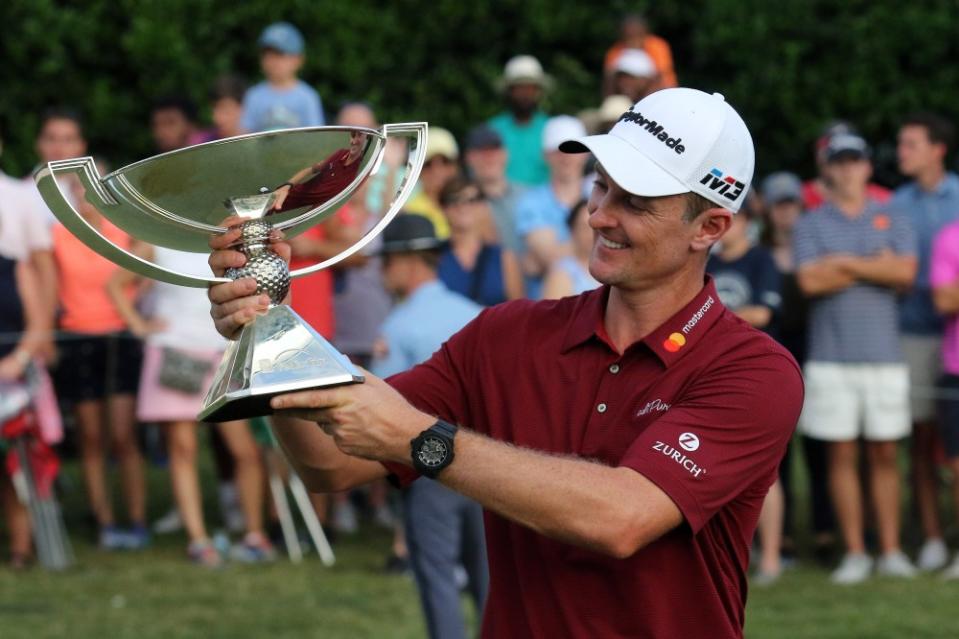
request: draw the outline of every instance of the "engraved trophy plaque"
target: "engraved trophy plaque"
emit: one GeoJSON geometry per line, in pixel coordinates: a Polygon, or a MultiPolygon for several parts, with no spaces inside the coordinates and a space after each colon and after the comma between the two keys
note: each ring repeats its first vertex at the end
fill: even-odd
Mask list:
{"type": "Polygon", "coordinates": [[[197,419],[216,422],[270,414],[269,399],[275,395],[298,390],[363,382],[362,372],[283,302],[291,280],[332,266],[361,250],[394,218],[411,193],[424,162],[427,127],[425,123],[386,124],[378,130],[352,127],[317,127],[264,132],[205,143],[144,159],[101,177],[91,157],[50,162],[35,175],[41,195],[61,223],[91,249],[120,266],[150,278],[185,286],[202,287],[243,277],[255,277],[258,292],[269,294],[271,303],[267,313],[245,326],[226,350],[197,419]],[[293,238],[332,215],[380,168],[388,138],[402,138],[409,142],[405,173],[383,217],[360,241],[332,258],[292,272],[268,244],[274,228],[293,238]],[[76,211],[67,195],[71,178],[81,181],[86,198],[108,221],[131,236],[154,245],[182,251],[209,252],[209,236],[229,230],[219,224],[231,214],[245,219],[237,248],[247,256],[246,266],[228,271],[225,277],[175,272],[131,254],[113,243],[76,211]]]}

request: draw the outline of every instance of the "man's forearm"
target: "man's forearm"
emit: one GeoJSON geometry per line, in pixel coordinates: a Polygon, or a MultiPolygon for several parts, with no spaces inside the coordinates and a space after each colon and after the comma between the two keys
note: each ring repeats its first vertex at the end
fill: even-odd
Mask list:
{"type": "Polygon", "coordinates": [[[627,468],[616,468],[578,458],[556,456],[513,446],[462,429],[456,438],[455,461],[438,477],[442,483],[480,503],[484,507],[546,536],[614,556],[626,557],[682,522],[682,517],[669,498],[639,473],[627,468]],[[648,487],[653,488],[650,499],[642,499],[648,487]]]}
{"type": "Polygon", "coordinates": [[[802,293],[808,297],[813,297],[835,293],[843,290],[855,283],[855,278],[849,273],[836,264],[828,262],[819,262],[803,266],[797,274],[797,280],[802,293]]]}
{"type": "Polygon", "coordinates": [[[271,418],[273,432],[288,460],[309,489],[314,492],[337,492],[361,485],[385,476],[388,472],[380,463],[349,456],[338,449],[332,438],[323,432],[317,423],[284,415],[275,415],[271,418]]]}
{"type": "Polygon", "coordinates": [[[959,313],[959,281],[950,285],[938,286],[934,287],[932,293],[934,303],[938,312],[944,315],[951,315],[959,313]]]}
{"type": "Polygon", "coordinates": [[[890,254],[883,254],[869,257],[856,258],[850,261],[850,270],[856,279],[878,285],[896,288],[906,288],[912,285],[916,275],[917,263],[915,257],[890,254]]]}

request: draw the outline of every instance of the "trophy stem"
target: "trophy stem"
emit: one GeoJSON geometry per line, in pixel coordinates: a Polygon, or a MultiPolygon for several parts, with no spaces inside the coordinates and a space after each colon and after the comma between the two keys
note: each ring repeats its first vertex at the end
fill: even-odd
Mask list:
{"type": "Polygon", "coordinates": [[[226,271],[226,276],[234,280],[247,277],[253,277],[257,283],[257,293],[267,293],[273,305],[281,304],[289,293],[290,283],[289,267],[283,259],[269,247],[269,240],[273,227],[271,223],[263,219],[246,220],[241,225],[241,236],[237,247],[247,258],[246,264],[238,268],[231,268],[226,271]]]}
{"type": "Polygon", "coordinates": [[[247,256],[247,263],[242,267],[229,269],[225,275],[233,279],[252,277],[257,281],[257,293],[268,293],[272,304],[266,314],[243,327],[237,339],[230,344],[222,359],[198,417],[199,421],[216,422],[226,421],[273,413],[268,402],[273,396],[292,391],[362,382],[365,378],[356,367],[287,305],[281,304],[289,293],[290,281],[288,266],[280,256],[269,247],[269,239],[273,225],[262,219],[248,220],[241,225],[241,237],[237,248],[247,256]]]}

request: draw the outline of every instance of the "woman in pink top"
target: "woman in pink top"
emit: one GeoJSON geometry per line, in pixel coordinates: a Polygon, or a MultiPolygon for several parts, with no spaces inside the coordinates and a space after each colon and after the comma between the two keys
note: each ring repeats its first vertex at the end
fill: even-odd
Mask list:
{"type": "MultiPolygon", "coordinates": [[[[92,510],[100,528],[99,545],[105,549],[143,548],[149,539],[145,523],[145,490],[143,461],[135,435],[135,400],[142,355],[140,341],[127,332],[125,323],[107,295],[106,284],[118,267],[91,250],[58,223],[52,228],[54,257],[57,268],[60,315],[59,360],[55,373],[56,388],[61,399],[72,406],[78,429],[84,478],[92,510]],[[130,528],[117,528],[105,475],[106,456],[109,450],[105,436],[108,431],[112,451],[119,463],[130,528]]],[[[78,210],[88,222],[114,243],[126,249],[131,249],[131,239],[104,218],[84,198],[82,188],[77,184],[78,210]]]]}
{"type": "MultiPolygon", "coordinates": [[[[959,221],[944,228],[935,239],[930,264],[930,284],[932,288],[934,303],[939,313],[945,316],[946,325],[943,343],[943,376],[941,381],[940,424],[946,452],[954,477],[959,477],[959,221]]],[[[950,566],[946,568],[942,576],[946,579],[959,579],[959,553],[950,566]]],[[[959,481],[954,480],[953,487],[957,508],[959,513],[959,481]]]]}

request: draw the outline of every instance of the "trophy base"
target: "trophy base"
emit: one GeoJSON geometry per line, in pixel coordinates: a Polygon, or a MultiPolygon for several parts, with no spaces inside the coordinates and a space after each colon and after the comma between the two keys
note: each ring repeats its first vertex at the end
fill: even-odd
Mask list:
{"type": "Polygon", "coordinates": [[[242,329],[238,339],[230,344],[222,359],[198,418],[201,422],[221,422],[273,414],[269,402],[273,396],[294,391],[364,382],[363,374],[355,366],[288,306],[279,304],[242,329]]]}

